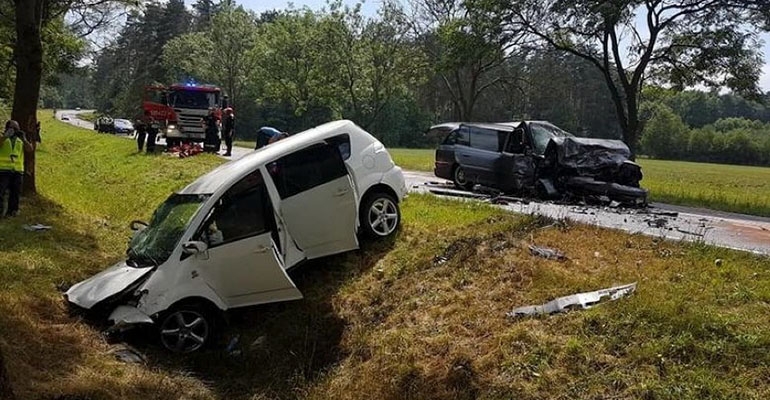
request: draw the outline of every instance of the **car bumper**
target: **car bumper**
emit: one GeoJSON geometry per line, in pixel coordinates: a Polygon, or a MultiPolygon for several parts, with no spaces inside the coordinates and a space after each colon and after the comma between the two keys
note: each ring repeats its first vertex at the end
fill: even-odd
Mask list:
{"type": "Polygon", "coordinates": [[[140,325],[153,324],[154,320],[149,316],[140,310],[134,307],[126,305],[122,305],[115,308],[108,318],[108,320],[114,324],[106,330],[109,333],[115,333],[124,331],[140,325]]]}

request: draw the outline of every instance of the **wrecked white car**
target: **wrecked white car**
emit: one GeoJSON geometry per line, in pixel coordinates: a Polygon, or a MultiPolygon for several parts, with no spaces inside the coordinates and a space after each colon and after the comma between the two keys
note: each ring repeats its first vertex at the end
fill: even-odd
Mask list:
{"type": "Polygon", "coordinates": [[[399,203],[407,192],[402,172],[379,141],[351,121],[334,121],[291,136],[213,170],[169,197],[155,212],[149,223],[135,221],[131,226],[136,232],[127,251],[127,259],[86,280],[72,286],[65,294],[66,300],[78,308],[105,313],[113,324],[112,331],[140,324],[157,324],[162,345],[175,352],[193,352],[211,341],[214,323],[221,312],[238,307],[298,299],[302,296],[286,272],[302,261],[357,249],[359,235],[380,238],[388,237],[396,231],[400,221],[399,203]]]}

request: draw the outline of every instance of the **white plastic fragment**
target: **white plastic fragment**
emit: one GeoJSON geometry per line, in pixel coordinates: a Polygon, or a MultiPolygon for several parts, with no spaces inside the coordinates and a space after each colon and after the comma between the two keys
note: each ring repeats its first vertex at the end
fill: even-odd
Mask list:
{"type": "Polygon", "coordinates": [[[580,293],[558,298],[541,305],[527,306],[517,308],[506,314],[509,317],[519,317],[546,314],[558,313],[575,309],[585,309],[590,308],[604,300],[608,300],[613,301],[633,293],[636,289],[637,282],[630,284],[603,289],[591,292],[580,293]]]}

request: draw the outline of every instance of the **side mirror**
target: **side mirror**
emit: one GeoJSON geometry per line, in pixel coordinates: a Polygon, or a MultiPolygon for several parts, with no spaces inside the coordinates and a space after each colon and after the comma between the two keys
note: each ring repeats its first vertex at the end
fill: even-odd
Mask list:
{"type": "Polygon", "coordinates": [[[145,221],[135,220],[130,222],[130,229],[134,231],[138,231],[143,229],[147,227],[148,225],[145,221]]]}
{"type": "Polygon", "coordinates": [[[205,252],[208,248],[208,246],[205,242],[199,241],[189,241],[182,244],[183,254],[191,255],[205,252]]]}

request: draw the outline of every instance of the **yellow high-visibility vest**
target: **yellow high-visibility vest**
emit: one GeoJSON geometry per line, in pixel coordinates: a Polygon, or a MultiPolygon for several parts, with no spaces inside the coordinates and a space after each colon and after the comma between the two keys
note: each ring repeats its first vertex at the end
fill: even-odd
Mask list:
{"type": "Polygon", "coordinates": [[[24,172],[24,143],[21,139],[15,138],[17,139],[6,138],[0,146],[0,171],[5,171],[24,172]]]}

